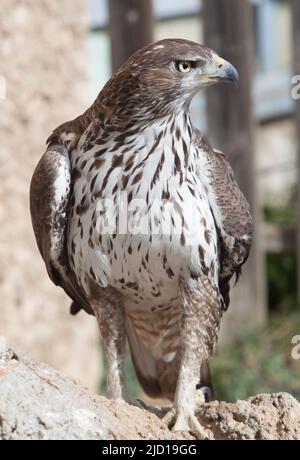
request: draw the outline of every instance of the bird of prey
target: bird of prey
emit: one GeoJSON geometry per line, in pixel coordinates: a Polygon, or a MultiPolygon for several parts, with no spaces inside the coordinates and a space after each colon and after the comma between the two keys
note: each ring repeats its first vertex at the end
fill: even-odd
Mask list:
{"type": "Polygon", "coordinates": [[[175,430],[188,430],[201,439],[206,434],[195,415],[197,399],[196,388],[204,385],[208,374],[208,361],[216,346],[221,318],[229,303],[230,280],[234,275],[238,276],[250,250],[252,235],[252,222],[248,205],[234,178],[233,172],[224,154],[212,148],[202,133],[193,127],[189,112],[190,101],[197,92],[219,82],[238,82],[238,73],[233,66],[207,47],[183,39],[165,39],[149,45],[133,54],[106,84],[91,107],[79,117],[58,127],[49,137],[46,151],[38,163],[31,181],[30,202],[33,227],[38,246],[51,280],[63,288],[72,300],[71,310],[73,314],[83,309],[97,318],[106,354],[108,366],[107,391],[108,397],[128,400],[124,371],[125,342],[127,338],[138,378],[145,392],[150,396],[168,398],[174,403],[165,417],[166,423],[175,430]]]}

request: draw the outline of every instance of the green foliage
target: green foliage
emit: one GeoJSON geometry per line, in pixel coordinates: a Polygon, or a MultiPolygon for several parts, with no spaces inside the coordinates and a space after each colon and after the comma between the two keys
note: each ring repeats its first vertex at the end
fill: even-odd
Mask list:
{"type": "Polygon", "coordinates": [[[283,253],[279,254],[267,254],[266,259],[268,294],[268,303],[270,310],[274,310],[284,312],[292,310],[297,305],[297,282],[296,273],[297,269],[296,264],[296,255],[289,253],[283,253]]]}
{"type": "Polygon", "coordinates": [[[277,207],[265,206],[263,209],[263,213],[264,221],[268,223],[288,226],[295,225],[296,221],[296,216],[295,207],[291,204],[286,205],[288,206],[282,207],[277,207]]]}
{"type": "Polygon", "coordinates": [[[291,342],[293,335],[300,335],[300,313],[295,313],[286,317],[276,316],[270,322],[269,326],[259,332],[246,331],[232,344],[219,351],[217,355],[212,361],[212,371],[215,388],[218,399],[233,401],[246,398],[257,393],[285,391],[300,399],[300,360],[295,360],[290,356],[293,346],[291,342]]]}
{"type": "Polygon", "coordinates": [[[129,351],[129,349],[126,357],[125,366],[125,368],[126,378],[129,396],[134,399],[139,398],[141,398],[143,392],[140,385],[139,385],[130,355],[129,351]]]}
{"type": "MultiPolygon", "coordinates": [[[[282,253],[280,254],[267,254],[266,259],[268,295],[268,306],[271,311],[278,311],[285,312],[296,307],[297,301],[297,276],[296,255],[292,253],[282,253]]],[[[279,207],[267,205],[263,209],[264,222],[292,229],[296,224],[296,209],[295,205],[296,199],[296,188],[292,187],[289,194],[289,198],[286,206],[279,207]]]]}

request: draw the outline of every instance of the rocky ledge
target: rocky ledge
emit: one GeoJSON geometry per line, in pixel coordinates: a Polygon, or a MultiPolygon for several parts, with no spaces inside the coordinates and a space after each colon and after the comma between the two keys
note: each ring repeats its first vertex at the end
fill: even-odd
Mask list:
{"type": "MultiPolygon", "coordinates": [[[[4,338],[0,342],[0,439],[5,440],[36,439],[52,439],[118,440],[139,439],[155,440],[194,439],[191,435],[184,433],[171,433],[158,417],[164,412],[157,409],[144,410],[121,401],[111,401],[103,397],[90,394],[80,383],[65,377],[45,364],[35,362],[30,356],[6,346],[4,338]]],[[[210,439],[270,439],[285,440],[300,439],[300,404],[290,395],[286,393],[256,395],[244,401],[238,401],[231,403],[216,401],[204,405],[198,416],[201,423],[206,429],[210,439]]]]}

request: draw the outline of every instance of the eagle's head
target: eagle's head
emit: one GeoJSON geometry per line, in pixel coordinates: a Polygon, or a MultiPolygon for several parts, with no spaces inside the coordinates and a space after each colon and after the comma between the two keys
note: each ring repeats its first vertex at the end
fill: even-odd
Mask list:
{"type": "Polygon", "coordinates": [[[148,116],[157,116],[188,108],[193,96],[202,89],[219,82],[231,82],[238,83],[239,79],[238,73],[234,66],[220,57],[216,52],[204,46],[191,41],[180,39],[165,39],[146,46],[132,55],[113,77],[106,92],[109,106],[115,102],[119,105],[123,106],[126,112],[132,114],[137,112],[142,116],[146,111],[148,116]],[[109,94],[118,94],[118,101],[111,100],[109,94]]]}

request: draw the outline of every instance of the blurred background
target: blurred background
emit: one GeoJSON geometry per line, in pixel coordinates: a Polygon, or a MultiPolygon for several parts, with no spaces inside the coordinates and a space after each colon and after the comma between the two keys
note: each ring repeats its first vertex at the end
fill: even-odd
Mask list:
{"type": "MultiPolygon", "coordinates": [[[[206,44],[235,65],[240,73],[241,83],[238,89],[225,86],[214,87],[196,97],[191,108],[194,124],[207,133],[214,147],[224,150],[229,158],[240,186],[250,202],[255,220],[255,244],[239,284],[233,291],[230,309],[224,317],[217,355],[212,361],[213,375],[219,399],[233,400],[262,392],[288,391],[300,399],[300,360],[291,359],[292,337],[300,334],[300,194],[298,188],[300,173],[300,102],[292,98],[292,76],[300,74],[300,1],[293,0],[119,0],[2,0],[0,23],[0,258],[0,332],[10,343],[30,352],[37,359],[47,362],[66,374],[80,380],[93,391],[103,388],[105,368],[95,319],[83,313],[71,318],[68,311],[69,302],[64,293],[50,283],[33,237],[28,206],[28,190],[33,169],[43,152],[47,136],[57,125],[82,113],[95,98],[103,85],[132,52],[151,41],[163,38],[184,38],[206,44]]],[[[141,394],[128,359],[128,373],[132,397],[141,394]]]]}

